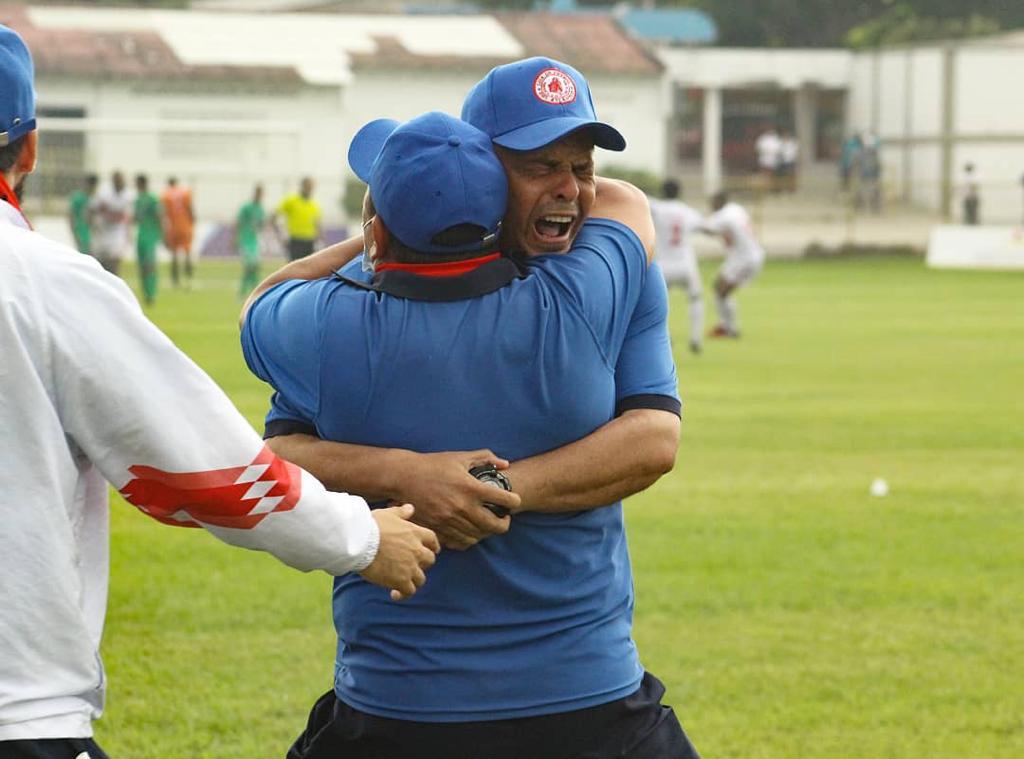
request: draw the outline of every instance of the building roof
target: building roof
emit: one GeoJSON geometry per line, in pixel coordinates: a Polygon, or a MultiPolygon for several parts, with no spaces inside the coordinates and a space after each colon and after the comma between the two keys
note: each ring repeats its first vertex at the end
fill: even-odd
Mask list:
{"type": "Polygon", "coordinates": [[[663,69],[659,61],[607,14],[566,14],[534,13],[431,15],[308,13],[251,13],[70,6],[35,6],[0,4],[0,18],[20,32],[33,52],[39,73],[96,78],[238,79],[336,86],[349,82],[353,68],[481,69],[531,55],[544,55],[565,61],[587,73],[657,74],[663,69]]]}
{"type": "Polygon", "coordinates": [[[375,48],[371,53],[353,53],[352,62],[354,68],[410,69],[474,68],[485,69],[522,57],[545,56],[566,62],[588,75],[596,73],[629,74],[659,74],[663,65],[639,43],[631,37],[610,17],[604,14],[562,14],[535,12],[531,13],[501,13],[494,17],[520,46],[517,55],[497,55],[459,56],[447,54],[425,55],[408,50],[394,35],[374,36],[375,48]]]}
{"type": "Polygon", "coordinates": [[[564,61],[588,75],[599,72],[621,74],[659,74],[664,67],[641,43],[634,39],[609,15],[596,13],[559,14],[555,13],[498,14],[501,22],[523,46],[525,56],[541,55],[564,61]]]}
{"type": "Polygon", "coordinates": [[[182,61],[160,35],[152,31],[136,30],[102,31],[40,27],[35,24],[24,5],[0,5],[0,22],[19,32],[32,52],[37,74],[88,78],[204,80],[245,80],[263,83],[296,83],[302,80],[293,67],[192,65],[182,61]]]}
{"type": "Polygon", "coordinates": [[[629,8],[617,16],[621,24],[636,36],[642,39],[673,44],[713,44],[717,38],[717,28],[713,19],[707,14],[699,10],[682,8],[651,9],[645,8],[629,8]]]}

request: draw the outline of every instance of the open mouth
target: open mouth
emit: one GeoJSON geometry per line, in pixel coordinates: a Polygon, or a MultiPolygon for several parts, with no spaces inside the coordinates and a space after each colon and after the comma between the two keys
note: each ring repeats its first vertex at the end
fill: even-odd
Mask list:
{"type": "Polygon", "coordinates": [[[534,229],[538,237],[543,240],[555,242],[564,239],[569,233],[575,220],[575,216],[571,215],[553,214],[549,214],[539,218],[534,224],[534,229]]]}

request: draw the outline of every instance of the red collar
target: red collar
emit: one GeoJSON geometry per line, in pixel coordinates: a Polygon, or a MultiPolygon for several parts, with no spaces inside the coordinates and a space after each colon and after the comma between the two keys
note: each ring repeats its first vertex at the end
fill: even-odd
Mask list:
{"type": "Polygon", "coordinates": [[[19,201],[16,194],[10,186],[5,177],[0,172],[0,201],[6,202],[19,212],[31,229],[31,225],[21,209],[19,201]]]}
{"type": "Polygon", "coordinates": [[[502,256],[499,251],[479,257],[450,262],[438,263],[408,263],[390,262],[375,264],[374,272],[397,271],[403,271],[422,276],[433,277],[450,277],[459,276],[471,272],[488,263],[498,260],[502,256]]]}

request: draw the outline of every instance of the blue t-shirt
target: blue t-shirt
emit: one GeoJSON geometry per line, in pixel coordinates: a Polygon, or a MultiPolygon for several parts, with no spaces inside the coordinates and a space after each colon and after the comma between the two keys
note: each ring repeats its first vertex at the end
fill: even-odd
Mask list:
{"type": "MultiPolygon", "coordinates": [[[[532,258],[526,274],[483,296],[433,302],[364,290],[335,279],[285,283],[269,291],[249,311],[242,343],[250,368],[277,389],[271,418],[306,421],[325,439],[430,452],[487,447],[512,460],[542,453],[584,437],[613,418],[616,407],[616,365],[628,331],[657,333],[647,322],[631,325],[637,308],[650,276],[641,243],[629,229],[609,220],[591,220],[584,226],[570,255],[532,258]]],[[[488,538],[467,551],[442,551],[423,588],[410,600],[394,604],[385,591],[351,575],[335,579],[334,615],[338,638],[335,689],[340,699],[365,712],[399,719],[434,722],[489,720],[569,711],[612,701],[636,691],[643,673],[630,634],[634,595],[620,503],[564,514],[523,513],[514,517],[508,534],[488,538]]],[[[635,372],[625,376],[637,396],[649,392],[675,399],[674,370],[670,386],[643,382],[635,372]]]]}

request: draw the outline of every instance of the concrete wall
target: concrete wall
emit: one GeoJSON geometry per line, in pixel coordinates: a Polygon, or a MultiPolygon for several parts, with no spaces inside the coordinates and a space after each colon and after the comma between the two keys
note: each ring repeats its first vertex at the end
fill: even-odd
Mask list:
{"type": "Polygon", "coordinates": [[[1020,182],[1024,169],[1024,100],[1017,95],[1024,78],[1024,44],[973,42],[947,45],[932,45],[859,53],[853,59],[848,117],[850,129],[876,129],[883,141],[883,180],[888,192],[925,208],[947,212],[953,219],[960,218],[960,174],[965,163],[974,162],[982,187],[981,219],[988,223],[1020,222],[1022,215],[1022,188],[1020,182]]]}
{"type": "MultiPolygon", "coordinates": [[[[317,194],[329,223],[339,222],[344,146],[339,139],[342,121],[338,88],[304,87],[282,92],[248,92],[237,87],[214,90],[163,84],[139,85],[109,81],[83,86],[82,81],[40,79],[38,107],[82,107],[87,117],[82,122],[41,118],[40,129],[49,139],[59,140],[61,130],[82,128],[86,135],[85,170],[98,172],[105,179],[117,168],[128,174],[148,173],[153,189],[160,189],[169,175],[174,175],[193,188],[198,216],[208,219],[231,219],[258,180],[266,186],[265,202],[272,207],[284,193],[296,189],[299,177],[310,174],[317,180],[317,194]]],[[[45,152],[41,157],[41,168],[49,169],[45,152]]]]}

